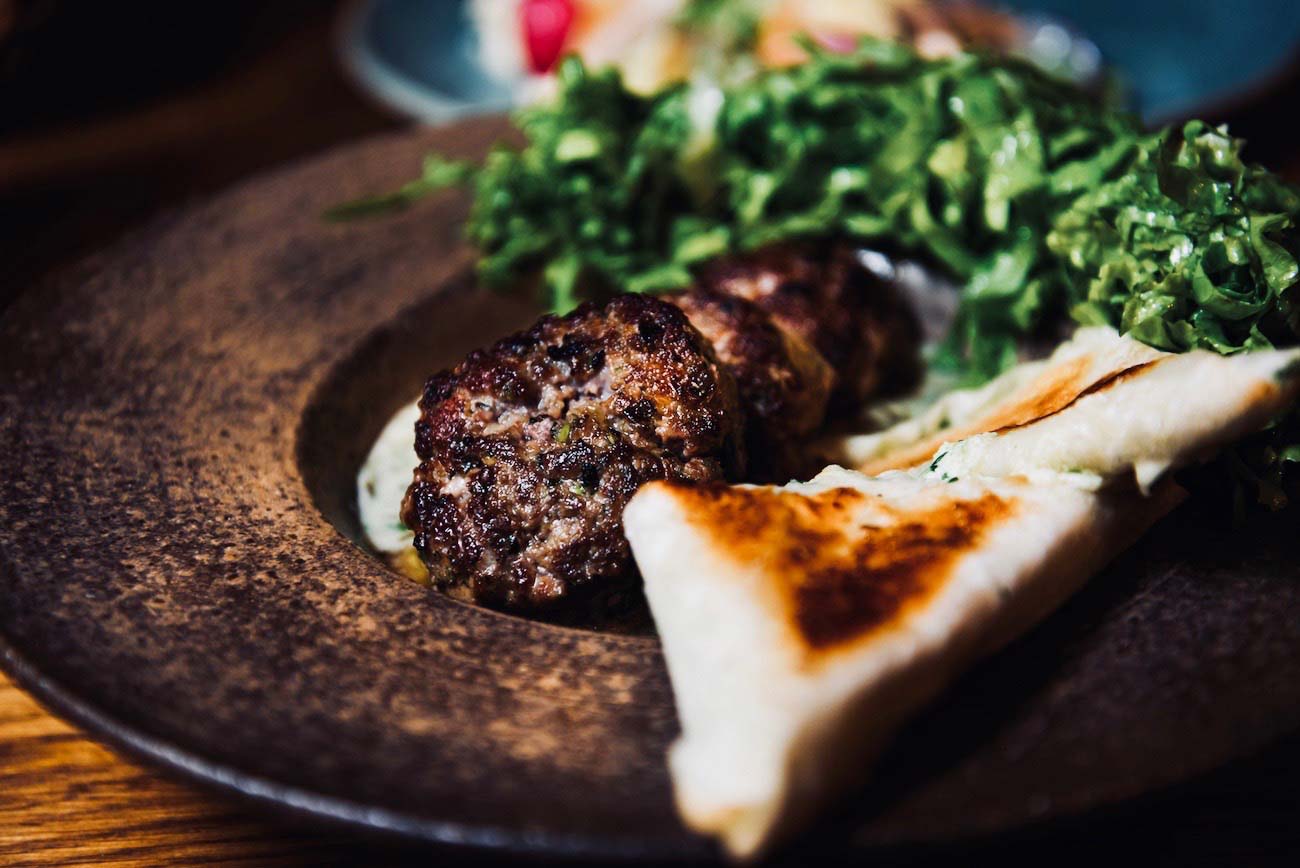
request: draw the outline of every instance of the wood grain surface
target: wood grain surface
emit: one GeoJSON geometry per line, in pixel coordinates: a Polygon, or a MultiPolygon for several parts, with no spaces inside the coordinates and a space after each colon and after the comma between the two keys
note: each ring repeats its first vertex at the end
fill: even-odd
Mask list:
{"type": "Polygon", "coordinates": [[[457,863],[490,864],[490,859],[469,857],[308,824],[169,777],[116,753],[47,710],[0,672],[0,867],[57,866],[118,866],[125,868],[204,865],[304,868],[320,866],[362,866],[380,868],[457,863]]]}
{"type": "Polygon", "coordinates": [[[220,862],[277,865],[313,865],[303,841],[283,840],[268,834],[266,825],[222,799],[164,779],[121,758],[47,711],[0,673],[0,815],[0,863],[9,866],[87,863],[101,865],[186,864],[218,857],[220,862]]]}

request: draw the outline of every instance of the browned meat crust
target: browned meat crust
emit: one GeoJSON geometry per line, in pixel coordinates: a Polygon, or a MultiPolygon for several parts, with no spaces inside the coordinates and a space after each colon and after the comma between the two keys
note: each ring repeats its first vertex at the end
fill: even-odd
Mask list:
{"type": "Polygon", "coordinates": [[[434,375],[425,386],[415,444],[421,462],[403,505],[403,521],[415,531],[415,543],[436,583],[460,597],[506,608],[543,609],[582,591],[630,575],[630,553],[620,525],[623,506],[640,485],[652,479],[703,481],[740,478],[744,469],[741,412],[733,381],[680,310],[658,299],[626,294],[601,307],[587,305],[564,318],[546,317],[531,329],[471,355],[454,369],[434,375]]]}
{"type": "Polygon", "coordinates": [[[701,287],[750,300],[769,313],[777,324],[803,339],[820,352],[836,373],[831,410],[842,413],[857,409],[866,398],[885,390],[898,390],[913,384],[918,376],[920,331],[915,316],[896,290],[862,267],[850,245],[811,243],[773,245],[752,253],[723,258],[704,265],[698,274],[701,287]]]}
{"type": "Polygon", "coordinates": [[[745,426],[747,451],[750,461],[748,481],[787,481],[801,464],[797,456],[801,439],[823,425],[834,373],[824,358],[801,337],[776,325],[766,311],[747,299],[704,289],[696,289],[666,298],[682,310],[711,345],[717,357],[734,377],[746,418],[745,426]]]}
{"type": "Polygon", "coordinates": [[[634,574],[621,523],[622,507],[642,483],[655,479],[690,481],[784,481],[802,470],[802,441],[824,424],[829,405],[850,410],[883,385],[903,386],[915,375],[919,331],[913,315],[894,290],[864,269],[848,246],[805,244],[780,246],[706,265],[695,288],[662,300],[633,295],[618,296],[604,306],[587,305],[565,318],[550,317],[430,378],[422,400],[416,447],[421,460],[401,512],[434,582],[458,597],[518,611],[545,609],[584,593],[608,590],[634,574]]]}

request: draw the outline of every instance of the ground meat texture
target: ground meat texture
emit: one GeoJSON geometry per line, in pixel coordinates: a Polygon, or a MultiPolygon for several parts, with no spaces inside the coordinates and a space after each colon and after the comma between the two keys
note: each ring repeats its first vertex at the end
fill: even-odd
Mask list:
{"type": "Polygon", "coordinates": [[[733,375],[746,416],[745,435],[749,464],[748,481],[785,482],[798,472],[803,463],[798,456],[802,442],[824,423],[834,373],[825,359],[800,336],[778,326],[769,314],[750,300],[705,289],[695,289],[666,298],[684,312],[690,321],[710,343],[718,359],[733,375]]]}
{"type": "Polygon", "coordinates": [[[920,330],[913,312],[897,290],[862,266],[851,245],[810,242],[773,245],[754,252],[717,259],[701,267],[698,277],[700,287],[748,299],[767,311],[778,325],[809,342],[829,363],[836,374],[831,402],[834,413],[855,412],[866,398],[913,386],[920,372],[919,356],[920,330]]]}
{"type": "Polygon", "coordinates": [[[734,382],[680,310],[655,298],[626,294],[601,307],[588,305],[563,318],[546,317],[531,329],[471,355],[455,369],[434,375],[427,383],[416,428],[416,450],[421,461],[403,504],[403,521],[415,531],[415,544],[437,584],[462,599],[520,611],[545,609],[634,574],[621,523],[622,507],[642,483],[656,479],[695,481],[734,480],[744,475],[743,421],[734,382]]]}

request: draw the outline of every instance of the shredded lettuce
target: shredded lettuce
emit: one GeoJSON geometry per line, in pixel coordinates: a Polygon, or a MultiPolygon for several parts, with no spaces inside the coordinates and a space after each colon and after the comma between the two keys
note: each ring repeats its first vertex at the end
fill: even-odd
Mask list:
{"type": "Polygon", "coordinates": [[[1065,267],[1075,303],[1070,313],[1081,323],[1107,323],[1151,345],[1171,352],[1199,348],[1229,353],[1294,342],[1297,328],[1295,289],[1298,275],[1300,195],[1260,168],[1244,164],[1240,155],[1242,142],[1197,120],[1144,137],[1124,175],[1085,193],[1055,220],[1046,242],[1065,267]]]}
{"type": "MultiPolygon", "coordinates": [[[[564,313],[582,300],[617,292],[662,292],[687,286],[696,265],[713,257],[790,239],[834,236],[922,258],[963,286],[957,320],[936,362],[976,383],[1013,364],[1024,339],[1069,317],[1082,324],[1108,324],[1160,349],[1235,352],[1295,343],[1300,332],[1300,195],[1266,170],[1242,162],[1242,142],[1199,120],[1149,133],[1133,118],[1018,60],[971,54],[927,61],[903,45],[867,39],[854,54],[836,55],[808,46],[810,61],[790,69],[769,70],[719,90],[680,84],[645,97],[628,91],[614,70],[591,71],[571,57],[560,64],[556,101],[518,113],[523,148],[496,147],[476,169],[431,158],[423,177],[395,193],[347,206],[354,213],[399,205],[442,185],[470,182],[475,196],[465,234],[480,251],[479,272],[485,284],[505,288],[540,285],[551,308],[564,313]]],[[[1300,425],[1290,418],[1246,446],[1241,459],[1262,498],[1277,503],[1285,471],[1300,462],[1300,425]]]]}
{"type": "MultiPolygon", "coordinates": [[[[474,202],[465,233],[481,252],[480,275],[499,288],[532,284],[539,273],[550,305],[560,311],[612,291],[658,292],[688,285],[692,266],[712,256],[794,238],[834,234],[924,256],[967,286],[963,322],[951,356],[991,375],[1014,356],[1014,337],[1033,329],[1053,304],[1063,310],[1064,275],[1045,241],[1052,219],[1084,191],[1122,171],[1139,136],[1135,120],[1099,107],[1088,95],[1019,61],[972,55],[929,61],[898,44],[865,39],[856,54],[835,55],[810,47],[811,61],[789,69],[771,70],[720,91],[677,85],[645,97],[626,90],[615,70],[588,70],[574,57],[560,64],[556,101],[522,110],[515,119],[527,142],[523,148],[496,147],[473,175],[474,202]]],[[[450,181],[463,180],[460,168],[434,162],[434,170],[395,195],[353,204],[354,212],[403,203],[436,173],[450,181]]]]}

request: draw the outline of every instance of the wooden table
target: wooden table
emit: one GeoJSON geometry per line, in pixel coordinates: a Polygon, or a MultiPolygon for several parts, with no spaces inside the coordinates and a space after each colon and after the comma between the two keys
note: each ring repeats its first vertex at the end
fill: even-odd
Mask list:
{"type": "Polygon", "coordinates": [[[31,697],[0,674],[0,866],[32,866],[84,864],[120,866],[219,864],[312,866],[340,860],[340,847],[352,849],[346,858],[356,855],[357,843],[269,820],[244,806],[169,779],[120,757],[39,706],[31,697]]]}
{"type": "MultiPolygon", "coordinates": [[[[231,13],[249,16],[248,30],[262,33],[263,49],[182,92],[142,103],[88,124],[59,124],[0,138],[0,307],[48,270],[107,240],[149,214],[300,154],[393,126],[399,122],[358,97],[343,80],[330,53],[331,17],[320,5],[296,0],[267,12],[250,1],[227,4],[231,13]]],[[[40,707],[31,697],[0,674],[0,866],[88,865],[145,866],[211,864],[273,866],[447,864],[453,855],[374,841],[361,835],[305,825],[170,778],[117,755],[40,707]]],[[[1065,839],[1019,842],[993,852],[1001,862],[1088,864],[1120,854],[1154,864],[1295,862],[1300,824],[1300,737],[1259,756],[1213,776],[1126,822],[1111,823],[1103,833],[1073,832],[1065,839]]],[[[1300,145],[1296,145],[1300,86],[1292,79],[1264,104],[1234,118],[1234,130],[1253,137],[1252,156],[1300,179],[1300,145]]]]}

